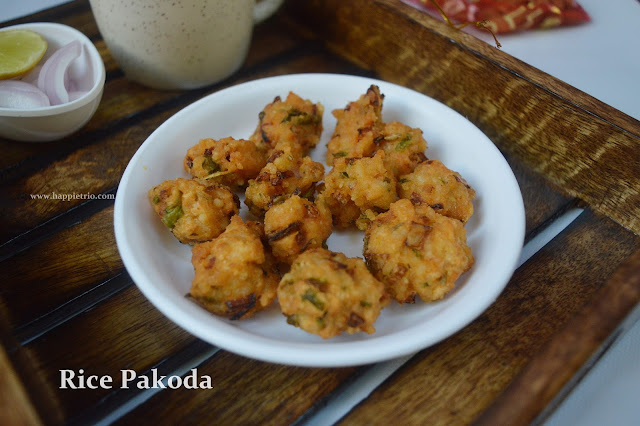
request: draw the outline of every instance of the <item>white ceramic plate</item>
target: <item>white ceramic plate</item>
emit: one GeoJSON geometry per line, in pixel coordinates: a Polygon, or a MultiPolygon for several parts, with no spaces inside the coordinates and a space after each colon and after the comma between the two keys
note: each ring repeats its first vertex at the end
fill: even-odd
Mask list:
{"type": "MultiPolygon", "coordinates": [[[[185,108],[164,123],[146,140],[133,157],[124,173],[116,196],[114,219],[117,244],[127,270],[144,295],[172,321],[203,340],[227,350],[249,357],[281,364],[328,367],[367,364],[409,354],[434,344],[460,330],[484,311],[500,294],[515,269],[523,244],[525,223],[523,202],[516,179],[501,153],[483,133],[463,117],[443,104],[414,91],[382,81],[354,76],[325,74],[302,74],[276,77],[253,81],[223,90],[206,97],[185,108]],[[158,220],[147,199],[147,190],[163,181],[187,176],[181,163],[187,150],[204,137],[219,138],[230,136],[247,139],[256,126],[259,112],[278,95],[285,97],[290,90],[325,107],[323,137],[311,157],[324,164],[325,146],[335,126],[331,110],[345,107],[348,102],[357,99],[372,84],[377,84],[384,95],[383,117],[385,121],[397,120],[422,129],[428,144],[427,157],[443,161],[450,168],[460,173],[476,191],[475,213],[466,226],[469,244],[477,261],[472,269],[460,278],[455,289],[441,301],[429,304],[400,305],[394,302],[382,312],[375,325],[376,333],[347,335],[325,340],[287,324],[277,304],[247,320],[233,321],[214,316],[186,298],[193,276],[189,246],[180,244],[158,220]]],[[[328,241],[329,249],[352,256],[362,256],[362,232],[334,232],[328,241]]]]}

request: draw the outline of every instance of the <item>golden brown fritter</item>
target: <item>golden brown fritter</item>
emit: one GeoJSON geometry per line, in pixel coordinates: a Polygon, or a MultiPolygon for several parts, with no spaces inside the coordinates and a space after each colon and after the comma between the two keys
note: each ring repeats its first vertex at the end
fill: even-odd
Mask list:
{"type": "Polygon", "coordinates": [[[391,203],[397,200],[396,187],[396,180],[392,173],[384,167],[385,152],[379,150],[374,157],[356,158],[339,158],[335,160],[334,166],[325,178],[325,188],[323,192],[333,216],[333,222],[337,227],[344,228],[355,224],[357,219],[367,210],[371,210],[370,214],[379,213],[388,209],[391,203]]]}
{"type": "Polygon", "coordinates": [[[255,178],[266,162],[267,158],[251,141],[228,137],[217,140],[208,138],[200,140],[200,142],[188,150],[184,159],[184,167],[186,171],[196,178],[204,179],[212,183],[218,183],[234,188],[240,188],[245,186],[249,179],[255,178]]]}
{"type": "Polygon", "coordinates": [[[179,178],[175,180],[166,181],[152,188],[148,193],[149,200],[165,226],[167,226],[180,242],[190,244],[211,240],[221,234],[229,223],[232,216],[238,213],[240,204],[237,196],[223,186],[212,184],[207,185],[192,179],[179,178]]]}
{"type": "Polygon", "coordinates": [[[389,303],[383,284],[374,278],[360,258],[348,258],[343,254],[320,248],[306,250],[292,264],[290,272],[284,275],[278,287],[278,299],[283,313],[287,318],[287,322],[308,332],[316,334],[325,339],[336,336],[344,332],[351,334],[363,331],[370,334],[375,331],[374,324],[382,308],[389,303]]]}
{"type": "Polygon", "coordinates": [[[388,212],[380,214],[371,223],[365,234],[364,254],[368,267],[375,277],[384,283],[389,294],[400,303],[413,303],[417,294],[425,303],[443,298],[453,288],[458,278],[473,265],[474,259],[471,250],[466,242],[466,231],[460,221],[438,214],[427,205],[414,205],[408,200],[402,199],[391,205],[388,212]]]}
{"type": "Polygon", "coordinates": [[[298,255],[309,248],[322,247],[332,231],[332,222],[331,213],[323,198],[319,197],[315,203],[293,194],[283,202],[272,206],[265,214],[264,223],[266,238],[276,259],[282,262],[291,264],[298,255]]]}
{"type": "Polygon", "coordinates": [[[319,141],[323,130],[322,119],[324,108],[320,103],[314,104],[309,100],[304,100],[294,93],[290,91],[285,101],[278,96],[259,113],[259,124],[250,139],[261,150],[270,154],[275,150],[284,150],[288,148],[291,153],[297,157],[305,156],[319,141]]]}
{"type": "Polygon", "coordinates": [[[310,157],[295,157],[288,148],[285,152],[281,150],[274,151],[264,168],[260,172],[256,178],[250,181],[245,193],[245,203],[251,212],[258,217],[262,217],[266,211],[273,205],[283,201],[292,194],[299,195],[305,198],[311,199],[315,192],[316,183],[322,180],[324,176],[324,165],[313,161],[310,157]]]}
{"type": "Polygon", "coordinates": [[[336,109],[332,113],[337,119],[336,128],[327,146],[328,150],[326,158],[327,165],[333,165],[335,160],[340,158],[367,157],[373,154],[377,148],[376,141],[382,134],[383,126],[381,115],[384,95],[380,94],[379,86],[371,85],[365,94],[356,101],[351,102],[342,110],[336,109]]]}
{"type": "Polygon", "coordinates": [[[382,134],[378,141],[378,149],[385,150],[385,156],[384,161],[385,165],[394,175],[397,178],[402,175],[411,173],[417,165],[427,159],[424,153],[427,147],[422,130],[416,128],[412,128],[402,123],[396,121],[394,122],[386,123],[382,134]]]}
{"type": "Polygon", "coordinates": [[[212,241],[195,245],[192,250],[192,262],[195,272],[190,294],[199,304],[212,313],[234,320],[248,318],[256,312],[266,308],[275,300],[277,288],[280,277],[270,254],[263,245],[260,234],[261,226],[257,223],[244,223],[240,217],[235,215],[225,232],[212,241]]]}
{"type": "Polygon", "coordinates": [[[419,205],[423,204],[431,207],[438,213],[461,221],[465,224],[474,212],[472,201],[475,197],[475,192],[458,173],[449,169],[441,162],[437,160],[428,160],[418,165],[413,173],[405,175],[400,178],[398,188],[400,197],[409,199],[413,203],[419,205]]]}

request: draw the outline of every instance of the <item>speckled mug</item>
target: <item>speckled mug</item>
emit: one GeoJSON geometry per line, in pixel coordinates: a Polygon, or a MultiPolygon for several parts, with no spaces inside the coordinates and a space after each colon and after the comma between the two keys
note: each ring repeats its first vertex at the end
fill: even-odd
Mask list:
{"type": "Polygon", "coordinates": [[[90,4],[99,29],[113,56],[128,78],[144,85],[160,89],[194,89],[215,83],[234,73],[246,59],[254,24],[268,17],[277,10],[283,0],[262,0],[256,4],[255,0],[90,0],[90,4]]]}

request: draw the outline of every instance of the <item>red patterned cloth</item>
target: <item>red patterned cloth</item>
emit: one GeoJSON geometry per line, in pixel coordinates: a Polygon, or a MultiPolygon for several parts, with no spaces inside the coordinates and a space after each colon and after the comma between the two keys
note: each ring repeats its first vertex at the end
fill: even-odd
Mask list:
{"type": "MultiPolygon", "coordinates": [[[[485,21],[485,25],[495,33],[506,33],[538,28],[548,28],[563,25],[575,25],[590,21],[590,17],[584,9],[573,0],[442,0],[436,0],[448,17],[455,22],[459,23],[481,21],[485,21]]],[[[437,10],[430,0],[402,0],[421,9],[437,10]]]]}

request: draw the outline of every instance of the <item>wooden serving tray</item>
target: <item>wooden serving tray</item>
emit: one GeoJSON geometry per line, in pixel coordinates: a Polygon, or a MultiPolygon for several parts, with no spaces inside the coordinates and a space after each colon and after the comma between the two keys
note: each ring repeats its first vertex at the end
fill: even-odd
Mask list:
{"type": "Polygon", "coordinates": [[[170,375],[191,364],[213,379],[212,390],[161,390],[119,417],[118,423],[288,424],[302,422],[356,380],[369,372],[372,366],[327,369],[289,367],[251,360],[210,346],[174,325],[144,298],[125,271],[113,237],[113,199],[58,201],[32,200],[29,194],[56,193],[114,194],[128,161],[148,135],[175,112],[207,94],[241,82],[269,76],[305,72],[345,73],[380,78],[420,91],[465,115],[497,145],[509,162],[519,182],[525,202],[527,242],[566,211],[578,205],[585,209],[577,219],[517,270],[502,295],[484,314],[457,334],[416,354],[340,420],[343,424],[469,424],[526,424],[541,418],[560,399],[568,385],[580,377],[638,310],[640,299],[640,122],[468,35],[458,32],[396,0],[289,0],[277,16],[258,26],[247,62],[235,76],[211,87],[188,92],[151,90],[126,80],[102,40],[86,0],[78,0],[4,25],[38,21],[55,21],[80,29],[98,46],[108,71],[103,99],[95,116],[80,132],[56,143],[32,144],[0,140],[0,206],[3,218],[0,233],[0,265],[3,282],[0,293],[0,424],[82,424],[95,422],[143,394],[138,389],[59,389],[61,368],[118,378],[122,369],[170,375]]]}

